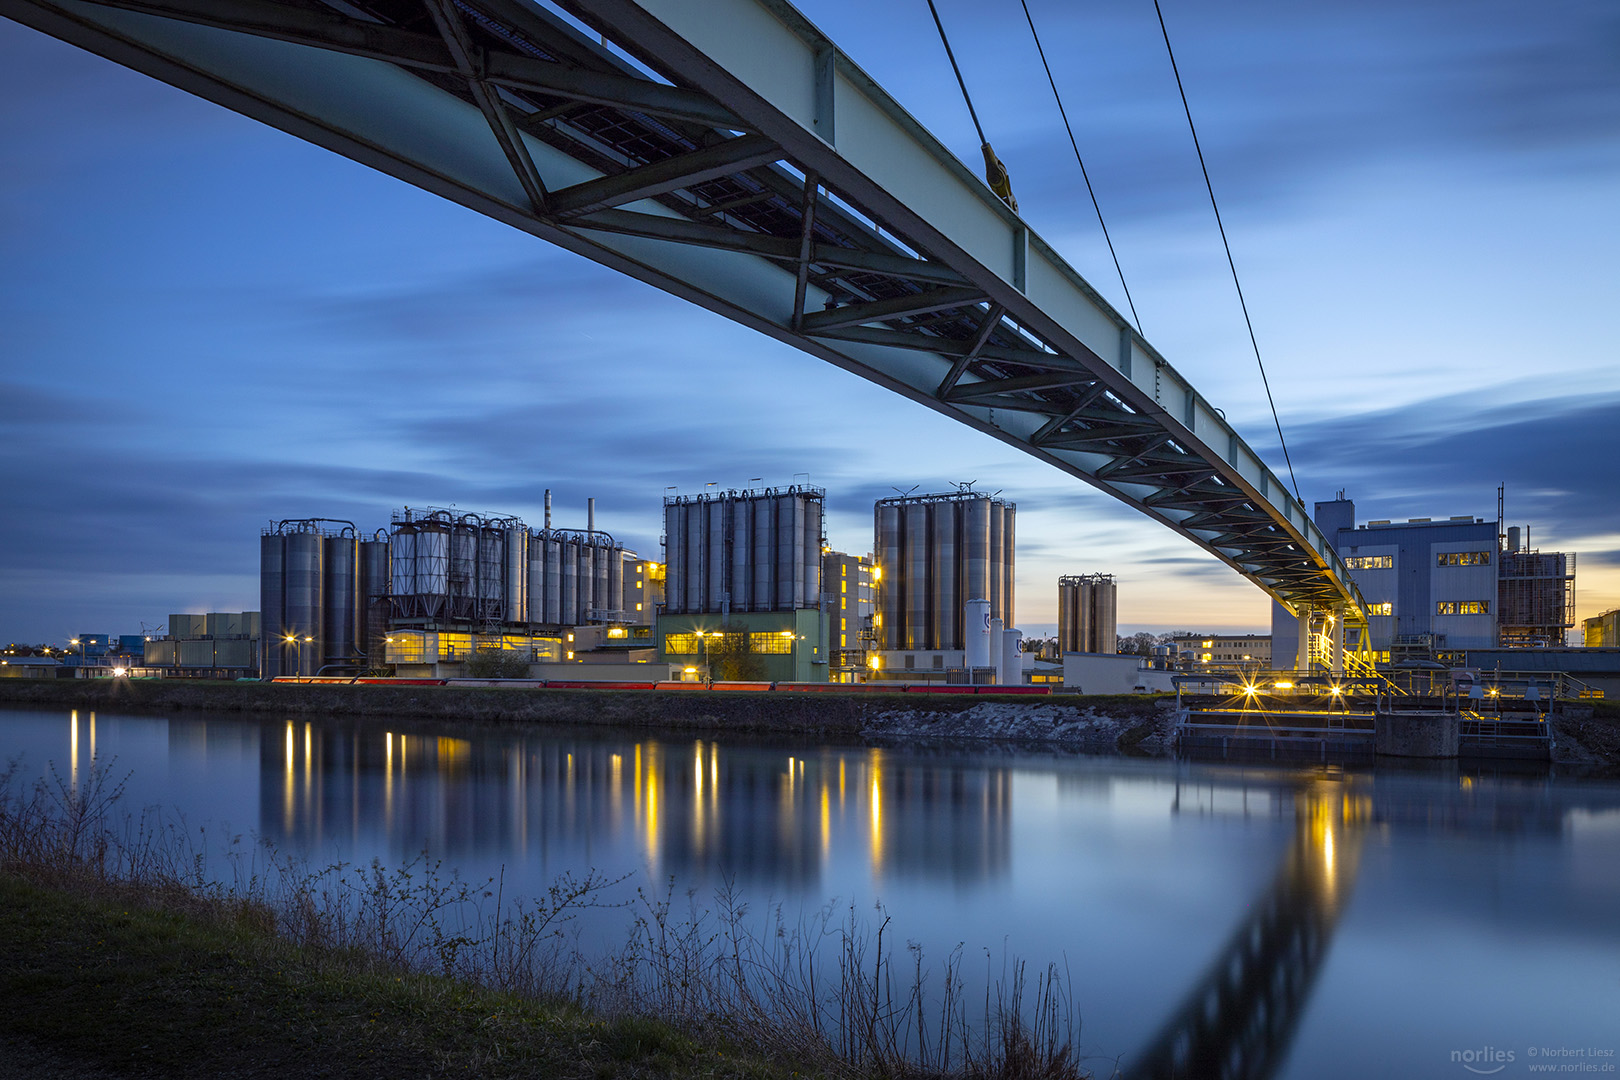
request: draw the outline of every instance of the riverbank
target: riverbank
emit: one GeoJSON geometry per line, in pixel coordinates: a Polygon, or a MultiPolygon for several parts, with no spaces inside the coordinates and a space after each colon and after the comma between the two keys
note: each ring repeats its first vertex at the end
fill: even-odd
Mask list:
{"type": "Polygon", "coordinates": [[[339,1077],[384,1080],[402,1076],[743,1078],[763,1080],[825,1074],[802,1062],[774,1062],[717,1042],[699,1042],[665,1023],[630,1017],[604,1020],[563,1004],[550,1006],[435,976],[376,969],[351,955],[293,945],[275,935],[270,917],[248,906],[205,902],[170,891],[166,905],[151,890],[92,881],[82,876],[49,876],[0,870],[0,1078],[53,1076],[90,1080],[145,1078],[339,1077]]]}
{"type": "Polygon", "coordinates": [[[38,680],[0,679],[0,704],[147,713],[200,712],[440,721],[497,725],[526,724],[742,734],[855,741],[968,739],[1048,745],[1097,753],[1167,754],[1174,700],[1140,695],[1031,698],[1014,696],[802,693],[745,694],[701,691],[581,690],[219,682],[180,680],[38,680]]]}
{"type": "MultiPolygon", "coordinates": [[[[492,725],[543,725],[752,735],[885,744],[920,740],[979,741],[1135,756],[1168,756],[1172,750],[1174,698],[1147,695],[1022,697],[1018,696],[802,693],[749,694],[699,691],[583,690],[215,682],[184,680],[0,680],[0,704],[147,713],[193,712],[365,718],[385,722],[413,720],[492,725]]],[[[1620,701],[1563,705],[1553,716],[1552,764],[1584,775],[1620,776],[1620,701]]]]}

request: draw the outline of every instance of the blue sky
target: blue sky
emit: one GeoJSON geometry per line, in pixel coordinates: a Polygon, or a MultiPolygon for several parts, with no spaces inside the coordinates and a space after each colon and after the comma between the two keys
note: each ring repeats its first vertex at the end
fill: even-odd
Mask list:
{"type": "MultiPolygon", "coordinates": [[[[1051,625],[1059,573],[1118,574],[1122,628],[1264,629],[1266,599],[1215,559],[1058,472],[809,357],[382,175],[0,19],[0,639],[63,640],[81,631],[131,632],[177,611],[257,608],[256,531],[270,518],[322,515],[378,526],[400,505],[451,504],[539,518],[543,489],[554,489],[559,524],[583,525],[585,498],[598,497],[598,523],[655,558],[663,489],[789,481],[800,472],[829,489],[829,538],[836,548],[869,550],[873,498],[970,479],[1019,503],[1019,620],[1028,633],[1051,625]]],[[[1346,488],[1365,518],[1493,514],[1496,484],[1507,481],[1509,521],[1529,524],[1535,544],[1579,552],[1581,616],[1620,605],[1620,530],[1615,435],[1620,417],[1620,10],[1609,3],[1166,3],[1165,10],[1306,501],[1346,488]]],[[[1272,426],[1149,1],[1079,5],[1031,0],[1148,338],[1281,469],[1272,426]]],[[[1017,4],[938,0],[988,133],[1010,170],[1025,218],[1123,311],[1124,301],[1017,4]]],[[[803,0],[802,9],[967,162],[977,143],[922,1],[803,0]]]]}

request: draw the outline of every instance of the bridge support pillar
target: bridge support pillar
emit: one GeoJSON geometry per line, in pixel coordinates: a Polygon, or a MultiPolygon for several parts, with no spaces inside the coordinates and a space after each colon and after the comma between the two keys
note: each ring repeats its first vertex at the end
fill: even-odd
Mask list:
{"type": "Polygon", "coordinates": [[[1345,610],[1342,606],[1338,606],[1332,611],[1331,637],[1332,635],[1331,666],[1332,673],[1337,676],[1343,675],[1345,668],[1345,610]]]}
{"type": "Polygon", "coordinates": [[[1310,643],[1315,611],[1309,604],[1300,604],[1297,609],[1297,620],[1298,630],[1297,641],[1296,672],[1303,675],[1311,672],[1310,643]]]}

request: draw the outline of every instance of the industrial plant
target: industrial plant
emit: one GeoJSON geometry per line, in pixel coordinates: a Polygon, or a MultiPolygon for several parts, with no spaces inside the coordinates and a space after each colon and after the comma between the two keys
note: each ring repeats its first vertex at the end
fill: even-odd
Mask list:
{"type": "MultiPolygon", "coordinates": [[[[989,664],[973,664],[968,652],[992,626],[1003,632],[1014,626],[1015,504],[965,488],[954,492],[893,497],[877,501],[874,510],[874,551],[881,574],[876,625],[876,669],[896,677],[916,671],[972,670],[989,664]],[[967,612],[975,601],[983,602],[985,614],[970,617],[967,612]]],[[[999,639],[986,647],[999,654],[999,639]]]]}
{"type": "Polygon", "coordinates": [[[1059,653],[1115,653],[1117,649],[1117,595],[1115,578],[1108,573],[1061,576],[1058,583],[1058,631],[1059,653]]]}

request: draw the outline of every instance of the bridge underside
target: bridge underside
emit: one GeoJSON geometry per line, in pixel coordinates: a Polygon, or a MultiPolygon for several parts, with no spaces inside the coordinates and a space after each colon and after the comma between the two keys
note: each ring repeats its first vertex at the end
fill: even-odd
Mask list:
{"type": "Polygon", "coordinates": [[[743,323],[990,434],[1098,487],[1199,544],[1295,611],[1330,610],[1353,625],[1363,624],[1361,602],[1337,555],[1297,501],[1205,400],[1029,228],[823,36],[781,0],[564,0],[556,5],[501,0],[0,0],[0,13],[400,178],[743,323]]]}

